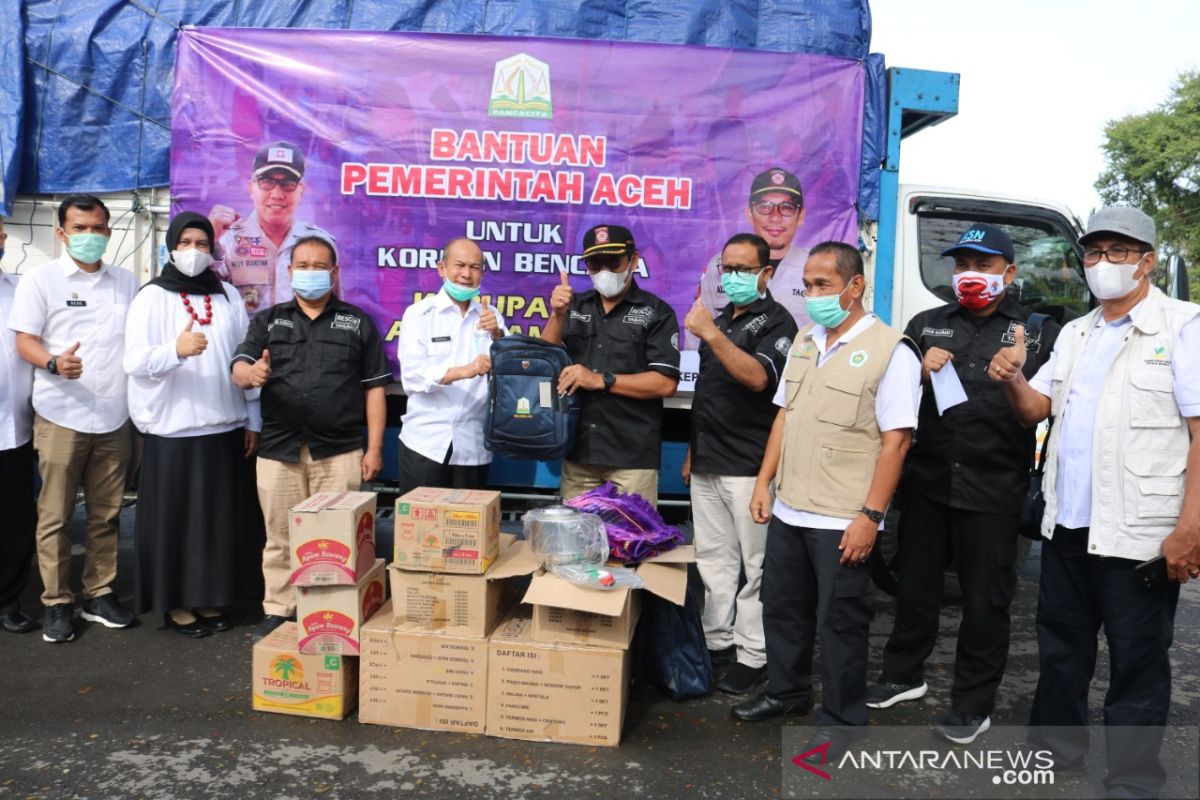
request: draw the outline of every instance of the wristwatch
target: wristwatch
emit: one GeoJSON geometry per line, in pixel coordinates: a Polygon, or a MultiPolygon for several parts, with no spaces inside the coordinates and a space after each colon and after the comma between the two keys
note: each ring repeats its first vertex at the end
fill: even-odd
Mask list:
{"type": "Polygon", "coordinates": [[[860,513],[864,514],[873,522],[877,524],[882,523],[885,517],[884,512],[871,509],[865,506],[860,509],[860,513]]]}
{"type": "Polygon", "coordinates": [[[52,356],[46,364],[46,368],[50,374],[55,375],[59,374],[57,366],[57,356],[52,356]]]}
{"type": "Polygon", "coordinates": [[[616,379],[616,375],[611,372],[605,372],[603,375],[603,382],[604,386],[603,391],[607,393],[611,390],[615,383],[616,379]]]}

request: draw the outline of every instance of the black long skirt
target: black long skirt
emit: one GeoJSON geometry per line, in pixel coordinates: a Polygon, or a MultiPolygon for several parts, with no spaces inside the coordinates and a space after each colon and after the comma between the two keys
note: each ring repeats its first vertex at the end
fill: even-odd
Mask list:
{"type": "Polygon", "coordinates": [[[244,431],[239,430],[204,436],[173,438],[146,435],[139,483],[135,525],[137,562],[136,607],[138,613],[193,607],[228,607],[261,594],[261,555],[264,538],[263,520],[256,492],[253,458],[244,458],[244,431]]]}

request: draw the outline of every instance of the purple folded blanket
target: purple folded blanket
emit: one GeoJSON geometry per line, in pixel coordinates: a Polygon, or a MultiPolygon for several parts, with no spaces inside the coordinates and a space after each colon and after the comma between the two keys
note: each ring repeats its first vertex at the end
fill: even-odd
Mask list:
{"type": "Polygon", "coordinates": [[[676,528],[665,523],[655,507],[636,493],[620,493],[612,482],[605,483],[564,503],[582,512],[598,515],[604,523],[610,546],[612,558],[628,563],[638,563],[684,543],[684,538],[676,528]]]}

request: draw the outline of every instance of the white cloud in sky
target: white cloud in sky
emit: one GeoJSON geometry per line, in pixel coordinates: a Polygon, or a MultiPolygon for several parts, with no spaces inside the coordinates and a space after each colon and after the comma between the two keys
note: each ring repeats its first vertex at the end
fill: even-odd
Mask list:
{"type": "Polygon", "coordinates": [[[1200,67],[1200,0],[886,0],[872,0],[872,51],[886,54],[887,65],[961,73],[959,116],[906,138],[901,151],[902,182],[954,186],[1063,201],[1083,219],[1101,202],[1092,186],[1103,169],[1103,127],[1109,120],[1153,109],[1166,100],[1179,72],[1200,67]]]}

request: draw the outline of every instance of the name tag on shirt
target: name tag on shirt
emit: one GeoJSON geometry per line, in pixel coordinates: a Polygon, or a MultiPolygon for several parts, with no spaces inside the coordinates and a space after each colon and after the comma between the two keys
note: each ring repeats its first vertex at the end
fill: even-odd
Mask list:
{"type": "Polygon", "coordinates": [[[86,307],[87,302],[83,300],[67,300],[65,304],[69,307],[86,307]]]}
{"type": "Polygon", "coordinates": [[[430,342],[435,343],[450,342],[452,338],[448,335],[444,336],[432,337],[430,342]]]}

